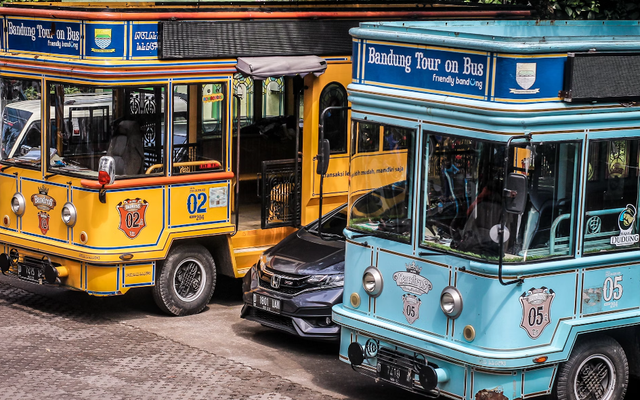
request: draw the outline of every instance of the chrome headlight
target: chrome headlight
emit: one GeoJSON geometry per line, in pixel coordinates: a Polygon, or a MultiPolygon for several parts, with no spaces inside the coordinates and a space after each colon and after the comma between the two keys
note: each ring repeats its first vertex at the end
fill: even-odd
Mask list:
{"type": "Polygon", "coordinates": [[[21,216],[24,214],[26,206],[26,202],[24,196],[20,193],[15,193],[12,198],[11,201],[11,208],[13,211],[17,216],[21,216]]]}
{"type": "Polygon", "coordinates": [[[307,278],[307,283],[314,285],[321,286],[344,286],[344,274],[332,274],[328,275],[312,275],[307,278]]]}
{"type": "Polygon", "coordinates": [[[68,202],[67,201],[62,208],[61,212],[61,216],[63,221],[67,226],[72,227],[75,225],[77,218],[77,211],[75,207],[72,203],[68,202]]]}
{"type": "Polygon", "coordinates": [[[364,290],[371,296],[375,297],[379,296],[382,291],[383,287],[383,280],[382,275],[378,269],[370,265],[364,272],[362,280],[364,290]]]}
{"type": "Polygon", "coordinates": [[[453,319],[457,318],[460,314],[462,310],[463,306],[462,297],[460,293],[454,286],[449,286],[444,288],[441,294],[440,301],[440,305],[443,312],[446,316],[453,319]]]}

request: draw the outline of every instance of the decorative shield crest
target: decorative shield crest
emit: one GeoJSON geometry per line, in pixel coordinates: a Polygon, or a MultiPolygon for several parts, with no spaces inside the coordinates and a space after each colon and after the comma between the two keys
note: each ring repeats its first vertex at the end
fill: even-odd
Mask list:
{"type": "Polygon", "coordinates": [[[543,286],[539,289],[531,288],[520,296],[519,300],[523,310],[522,320],[520,325],[532,339],[537,339],[542,333],[545,327],[551,322],[550,311],[551,304],[555,296],[554,291],[543,286]]]}
{"type": "Polygon", "coordinates": [[[95,29],[95,34],[94,36],[96,45],[100,48],[103,49],[107,48],[111,43],[112,38],[111,35],[111,29],[95,29]]]}
{"type": "Polygon", "coordinates": [[[50,211],[55,208],[56,204],[55,199],[48,195],[49,189],[43,185],[37,189],[40,192],[31,196],[31,200],[34,205],[38,210],[45,211],[50,211]]]}
{"type": "Polygon", "coordinates": [[[419,309],[421,304],[421,300],[417,296],[410,294],[404,294],[403,297],[403,313],[408,322],[412,325],[419,317],[419,309]]]}
{"type": "Polygon", "coordinates": [[[119,229],[125,233],[130,239],[134,239],[146,225],[146,221],[145,216],[148,205],[147,201],[137,198],[135,199],[127,199],[121,202],[117,205],[117,209],[120,215],[120,220],[119,229]]]}
{"type": "Polygon", "coordinates": [[[49,219],[50,217],[48,213],[43,211],[41,211],[37,213],[39,223],[39,227],[43,235],[46,235],[49,229],[49,219]]]}
{"type": "Polygon", "coordinates": [[[536,80],[536,73],[537,63],[516,63],[516,81],[519,85],[521,87],[526,90],[530,88],[534,84],[536,80]]]}

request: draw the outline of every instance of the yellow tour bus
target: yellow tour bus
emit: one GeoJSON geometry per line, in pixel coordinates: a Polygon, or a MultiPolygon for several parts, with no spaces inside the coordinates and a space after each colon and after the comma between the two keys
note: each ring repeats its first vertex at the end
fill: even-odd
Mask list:
{"type": "Polygon", "coordinates": [[[170,315],[185,315],[200,312],[212,296],[218,274],[241,278],[263,251],[319,215],[318,133],[321,122],[331,159],[323,183],[325,212],[345,202],[349,171],[349,153],[362,150],[368,158],[397,150],[384,144],[386,132],[378,131],[377,144],[363,142],[361,149],[349,142],[347,86],[351,79],[352,41],[347,31],[363,20],[402,18],[484,18],[528,16],[528,11],[367,3],[366,10],[356,3],[244,3],[237,4],[179,5],[47,3],[9,3],[0,9],[3,27],[0,45],[0,107],[2,114],[0,161],[0,271],[37,284],[56,284],[98,296],[120,295],[132,288],[151,286],[158,307],[170,315]]]}

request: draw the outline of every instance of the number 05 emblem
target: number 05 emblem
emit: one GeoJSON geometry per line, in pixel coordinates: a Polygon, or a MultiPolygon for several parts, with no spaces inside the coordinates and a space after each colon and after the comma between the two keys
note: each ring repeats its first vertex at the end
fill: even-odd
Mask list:
{"type": "Polygon", "coordinates": [[[130,239],[134,239],[146,225],[145,218],[146,210],[148,205],[147,201],[137,198],[135,199],[127,199],[119,203],[117,206],[118,211],[120,215],[120,220],[119,229],[125,233],[130,239]]]}
{"type": "Polygon", "coordinates": [[[522,306],[523,312],[522,320],[520,325],[532,339],[537,339],[542,333],[545,327],[551,322],[550,311],[551,304],[555,296],[554,291],[545,287],[539,289],[531,288],[520,296],[519,300],[522,306]]]}

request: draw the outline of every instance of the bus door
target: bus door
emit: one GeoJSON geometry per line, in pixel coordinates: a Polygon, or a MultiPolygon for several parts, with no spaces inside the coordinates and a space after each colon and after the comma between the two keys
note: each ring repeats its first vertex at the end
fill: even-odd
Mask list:
{"type": "Polygon", "coordinates": [[[303,77],[311,72],[318,76],[326,70],[326,61],[316,56],[299,57],[268,57],[238,58],[237,69],[241,72],[234,77],[234,91],[239,100],[236,104],[234,131],[236,139],[235,151],[239,159],[234,168],[240,186],[238,202],[239,206],[239,230],[251,230],[281,227],[299,227],[301,220],[302,161],[300,157],[303,131],[302,120],[303,100],[303,77]],[[239,138],[237,134],[238,125],[240,129],[239,138]]]}

